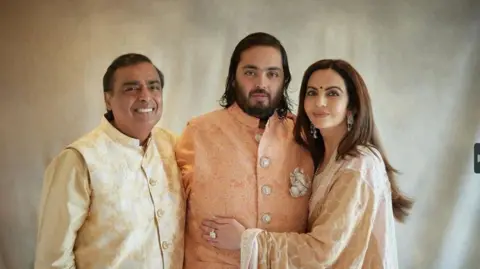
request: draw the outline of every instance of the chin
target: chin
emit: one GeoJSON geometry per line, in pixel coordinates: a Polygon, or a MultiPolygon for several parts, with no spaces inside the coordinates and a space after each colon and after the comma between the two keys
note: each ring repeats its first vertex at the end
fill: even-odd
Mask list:
{"type": "Polygon", "coordinates": [[[316,128],[321,130],[322,129],[327,129],[333,127],[334,127],[334,123],[333,125],[329,120],[325,119],[316,119],[313,121],[312,122],[315,127],[316,128]]]}
{"type": "Polygon", "coordinates": [[[251,108],[260,109],[264,109],[269,108],[270,104],[268,101],[255,101],[253,102],[249,102],[248,106],[251,108]]]}
{"type": "Polygon", "coordinates": [[[314,124],[318,130],[319,129],[321,131],[326,131],[338,129],[340,126],[339,124],[333,123],[324,123],[320,124],[314,124]]]}

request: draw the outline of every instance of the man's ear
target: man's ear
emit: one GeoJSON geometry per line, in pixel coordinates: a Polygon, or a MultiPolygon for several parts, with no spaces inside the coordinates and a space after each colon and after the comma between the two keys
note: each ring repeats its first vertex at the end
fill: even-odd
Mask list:
{"type": "Polygon", "coordinates": [[[107,111],[108,110],[112,110],[111,105],[112,93],[110,92],[104,92],[104,99],[107,111]]]}

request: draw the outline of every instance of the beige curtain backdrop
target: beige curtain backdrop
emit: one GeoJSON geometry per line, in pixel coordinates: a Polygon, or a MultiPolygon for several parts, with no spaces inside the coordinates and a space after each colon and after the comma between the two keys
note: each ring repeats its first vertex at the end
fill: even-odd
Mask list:
{"type": "Polygon", "coordinates": [[[98,124],[104,111],[101,79],[106,68],[115,57],[125,52],[139,52],[148,55],[166,75],[164,116],[160,124],[179,134],[191,117],[216,109],[223,90],[230,56],[236,43],[247,34],[256,31],[266,31],[278,37],[287,49],[292,71],[291,95],[296,102],[301,76],[308,65],[321,58],[343,58],[352,63],[365,78],[373,100],[375,117],[391,161],[403,173],[399,179],[402,189],[417,200],[411,217],[405,225],[397,225],[400,268],[425,269],[480,268],[480,175],[473,174],[473,144],[480,141],[480,2],[473,0],[370,1],[366,0],[318,1],[227,1],[157,1],[151,0],[17,1],[1,0],[0,5],[0,150],[0,269],[17,269],[32,268],[35,246],[37,212],[44,168],[62,148],[98,124]]]}

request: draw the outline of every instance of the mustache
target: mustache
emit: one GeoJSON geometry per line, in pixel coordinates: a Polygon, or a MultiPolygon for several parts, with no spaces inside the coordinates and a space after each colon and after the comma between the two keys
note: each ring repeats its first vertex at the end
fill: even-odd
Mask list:
{"type": "Polygon", "coordinates": [[[269,95],[271,94],[266,91],[266,90],[258,88],[254,90],[249,93],[249,98],[254,94],[263,94],[269,97],[270,98],[271,96],[269,95]]]}

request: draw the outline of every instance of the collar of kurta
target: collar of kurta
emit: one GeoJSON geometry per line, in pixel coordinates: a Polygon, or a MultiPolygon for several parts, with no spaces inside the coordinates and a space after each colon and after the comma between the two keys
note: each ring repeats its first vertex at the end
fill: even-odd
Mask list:
{"type": "MultiPolygon", "coordinates": [[[[229,113],[237,120],[243,124],[249,127],[253,128],[257,128],[259,127],[260,119],[249,115],[243,111],[237,103],[233,103],[228,109],[229,113]]],[[[279,116],[277,112],[275,112],[269,119],[267,123],[267,127],[272,121],[275,121],[280,120],[279,116]]],[[[287,113],[286,118],[293,119],[294,121],[295,117],[292,113],[287,113]]]]}
{"type": "MultiPolygon", "coordinates": [[[[139,139],[133,138],[126,135],[120,131],[109,121],[104,117],[103,117],[101,122],[101,126],[102,128],[105,132],[113,141],[117,142],[126,146],[132,146],[138,148],[138,147],[142,147],[141,142],[139,139]]],[[[151,139],[151,133],[147,141],[145,149],[146,148],[147,148],[150,143],[151,139]]]]}

